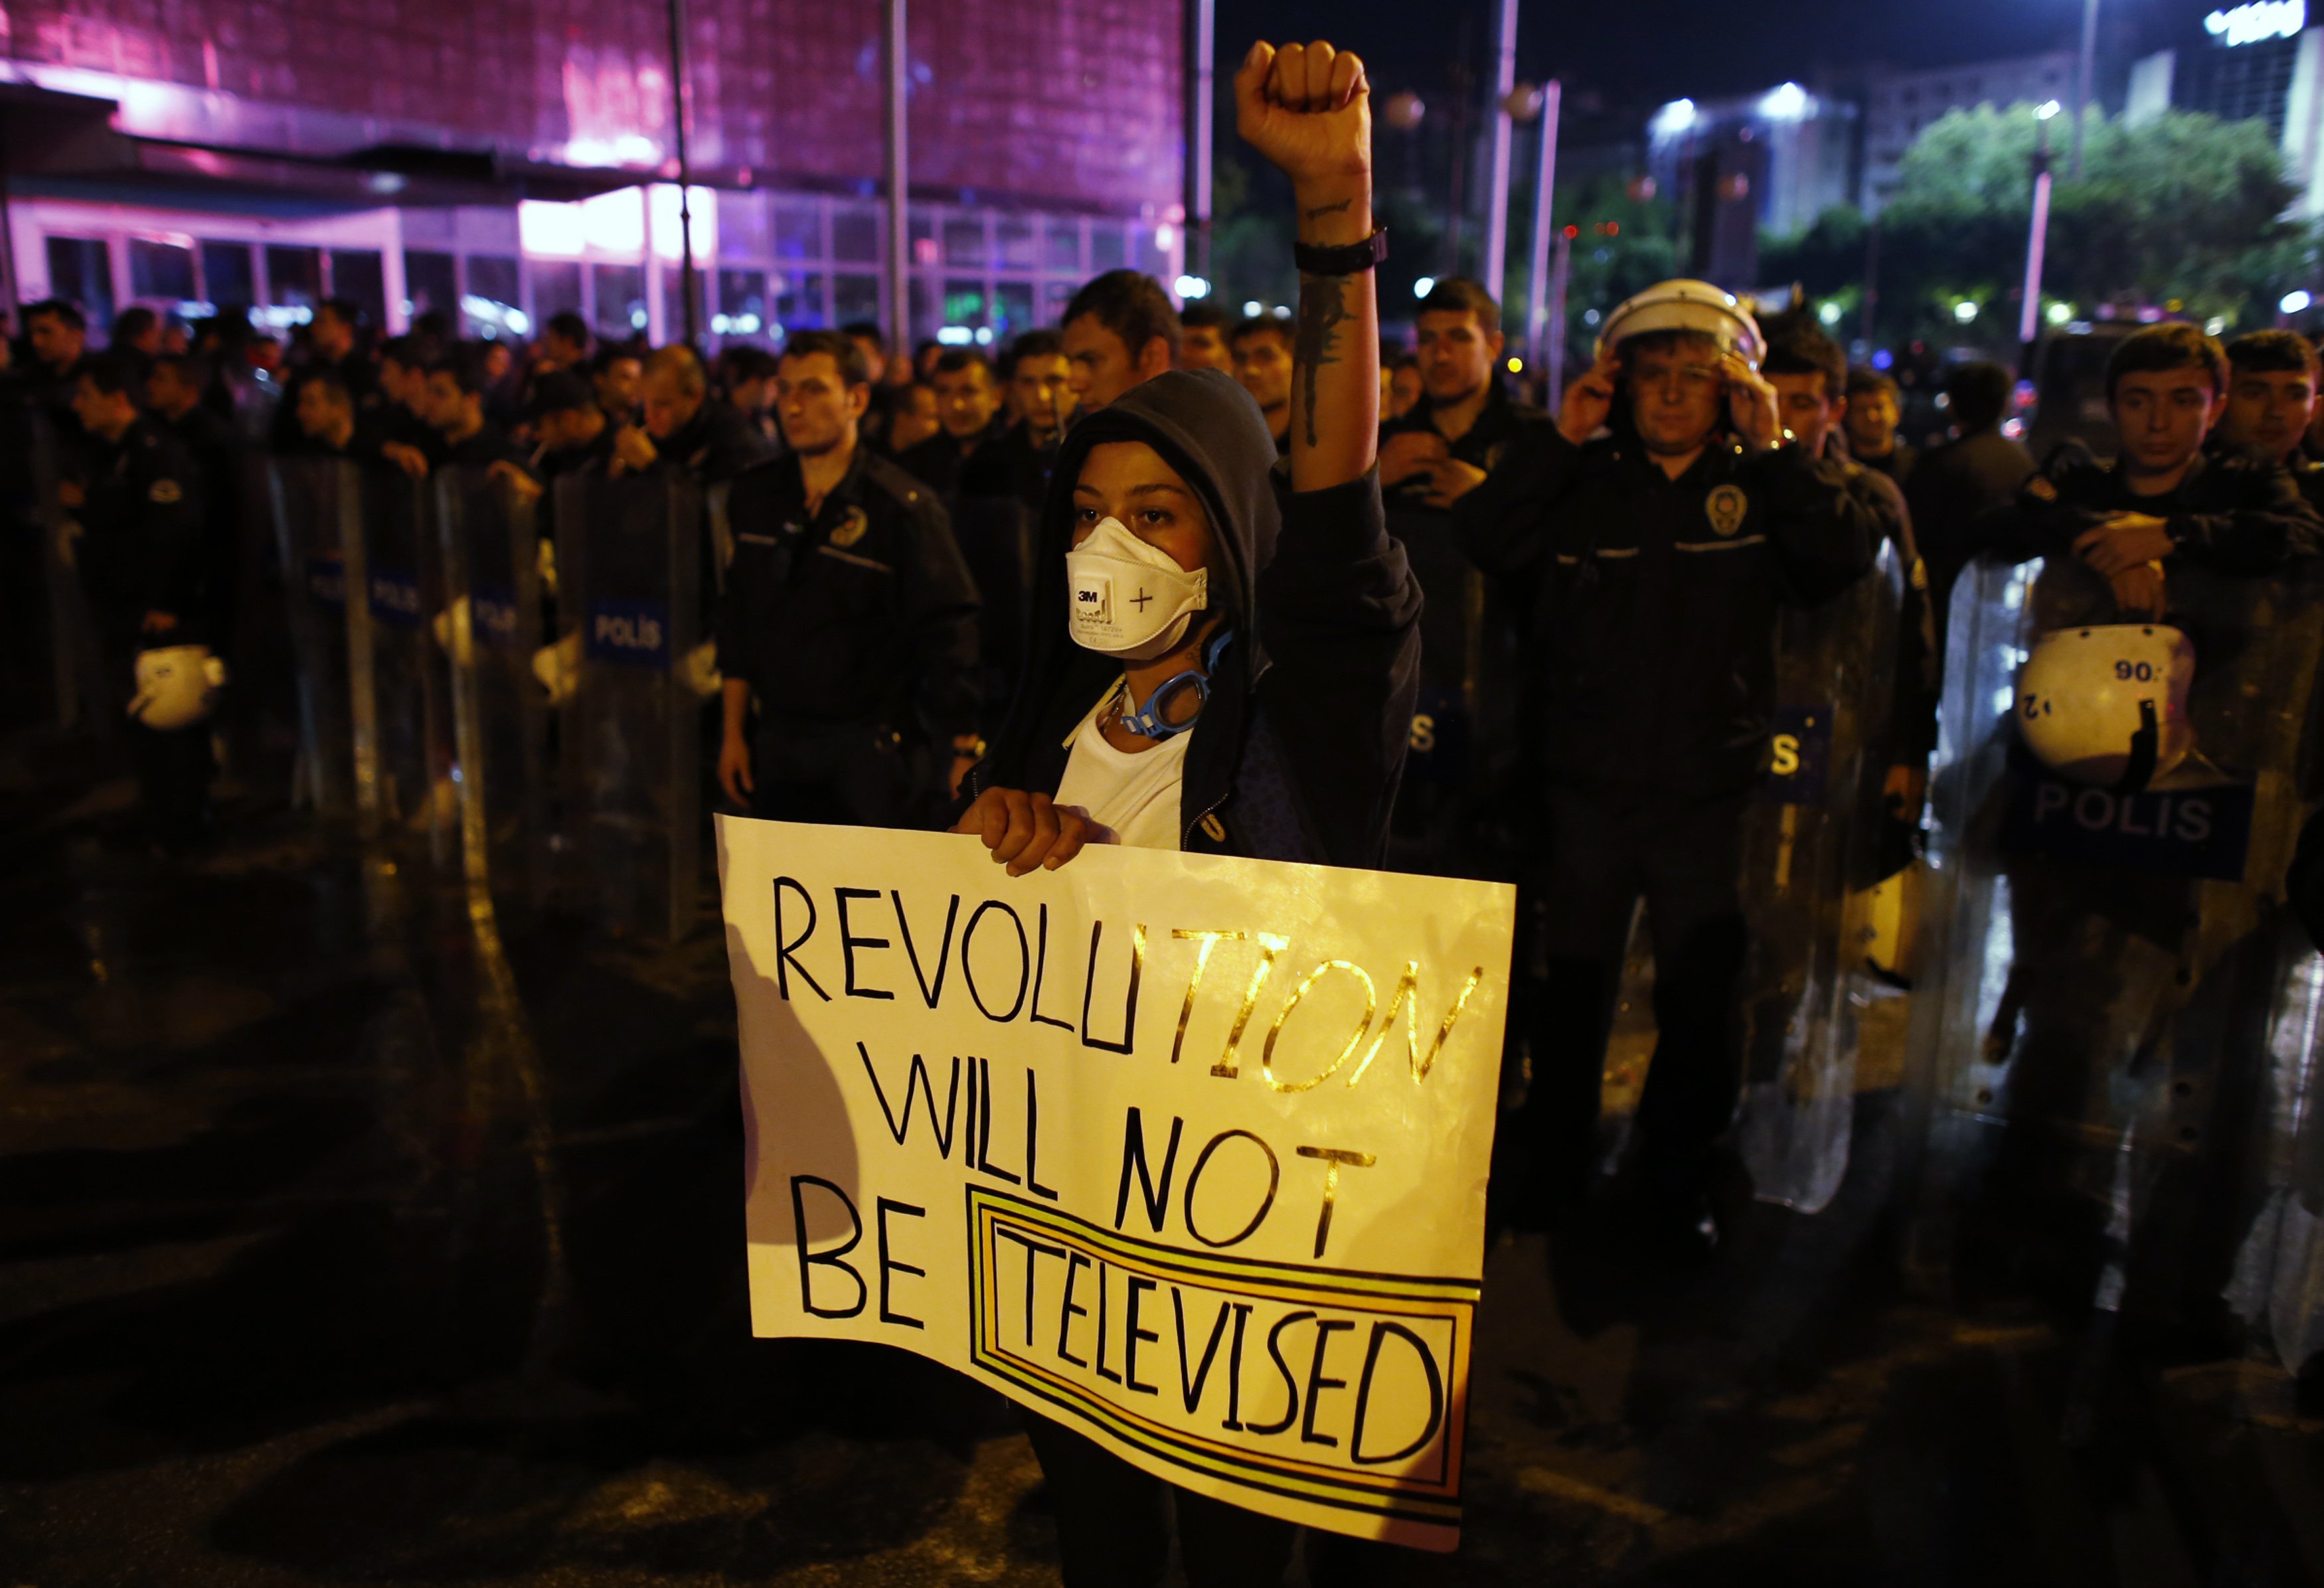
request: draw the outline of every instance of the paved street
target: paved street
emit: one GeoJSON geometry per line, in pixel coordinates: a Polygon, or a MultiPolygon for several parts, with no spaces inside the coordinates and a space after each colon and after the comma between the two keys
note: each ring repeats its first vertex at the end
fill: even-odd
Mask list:
{"type": "MultiPolygon", "coordinates": [[[[672,950],[604,941],[561,922],[503,918],[504,962],[478,937],[456,886],[286,812],[229,807],[228,838],[200,861],[161,865],[129,840],[127,784],[73,747],[25,736],[0,743],[0,1583],[1036,1584],[1056,1581],[1041,1478],[1010,1408],[994,1394],[901,1355],[746,1337],[732,997],[715,929],[672,950]]],[[[1882,1083],[1859,1092],[1853,1168],[1839,1200],[1812,1219],[1760,1206],[1708,1271],[1674,1274],[1642,1260],[1618,1201],[1587,1237],[1504,1239],[1491,1253],[1472,1391],[1467,1540],[1457,1557],[1406,1557],[1413,1583],[2290,1583],[2324,1580],[2324,1421],[2280,1371],[2123,1334],[1994,1285],[1970,1291],[1905,1280],[1903,1094],[1882,1083]]]]}

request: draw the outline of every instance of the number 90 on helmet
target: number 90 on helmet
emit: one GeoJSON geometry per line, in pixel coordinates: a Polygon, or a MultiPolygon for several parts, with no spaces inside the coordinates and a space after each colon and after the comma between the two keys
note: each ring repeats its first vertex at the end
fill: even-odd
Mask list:
{"type": "Polygon", "coordinates": [[[2044,766],[2074,782],[2135,793],[2178,766],[2195,748],[2186,704],[2196,662],[2193,644],[2181,630],[2165,626],[2125,624],[2057,630],[2041,636],[2018,674],[2014,715],[2025,747],[2044,766]]]}
{"type": "Polygon", "coordinates": [[[1722,353],[1736,352],[1756,371],[1765,353],[1764,338],[1753,316],[1736,296],[1705,281],[1676,278],[1650,287],[1621,303],[1607,317],[1595,348],[1600,356],[1634,336],[1656,332],[1682,332],[1705,335],[1715,340],[1722,353]]]}

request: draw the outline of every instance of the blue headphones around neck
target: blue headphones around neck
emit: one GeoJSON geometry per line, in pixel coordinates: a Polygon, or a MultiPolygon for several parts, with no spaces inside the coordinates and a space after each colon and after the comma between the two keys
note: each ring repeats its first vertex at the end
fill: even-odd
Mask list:
{"type": "Polygon", "coordinates": [[[1119,721],[1125,730],[1152,740],[1165,740],[1190,730],[1199,721],[1202,705],[1206,704],[1211,692],[1208,674],[1215,670],[1232,633],[1223,629],[1204,646],[1202,667],[1189,667],[1157,684],[1143,706],[1133,710],[1127,697],[1127,679],[1124,684],[1125,696],[1119,721]],[[1172,724],[1163,719],[1162,707],[1178,690],[1191,686],[1199,697],[1196,713],[1183,723],[1172,724]]]}

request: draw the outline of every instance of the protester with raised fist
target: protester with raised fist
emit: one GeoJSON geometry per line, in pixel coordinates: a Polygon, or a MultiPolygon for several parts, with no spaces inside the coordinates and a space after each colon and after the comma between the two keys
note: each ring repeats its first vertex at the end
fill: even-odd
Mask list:
{"type": "MultiPolygon", "coordinates": [[[[1253,47],[1235,80],[1241,135],[1290,179],[1296,197],[1301,289],[1290,405],[1288,489],[1278,497],[1269,430],[1248,392],[1217,371],[1168,371],[1118,393],[1066,435],[1052,482],[1037,562],[1035,644],[1012,711],[954,831],[974,836],[1012,876],[1068,864],[1086,843],[1103,842],[1352,866],[1377,865],[1408,730],[1417,670],[1419,592],[1385,526],[1375,467],[1379,388],[1375,265],[1385,251],[1372,219],[1369,91],[1360,60],[1325,45],[1271,47],[1253,47]]],[[[1036,1417],[1030,1430],[1054,1496],[1066,1584],[1157,1583],[1170,1553],[1164,1486],[1063,1425],[1036,1417]]],[[[1281,1581],[1297,1528],[1181,1489],[1175,1502],[1185,1580],[1194,1588],[1281,1581]]],[[[1309,1547],[1310,1580],[1344,1580],[1326,1559],[1360,1546],[1314,1534],[1309,1547]]]]}

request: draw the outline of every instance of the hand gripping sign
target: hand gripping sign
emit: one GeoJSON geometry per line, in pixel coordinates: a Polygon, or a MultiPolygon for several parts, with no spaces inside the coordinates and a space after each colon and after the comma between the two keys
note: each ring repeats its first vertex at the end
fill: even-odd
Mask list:
{"type": "Polygon", "coordinates": [[[1184,1488],[1310,1526],[1443,1551],[1458,1545],[1462,1435],[1514,917],[1514,892],[1503,885],[1093,846],[1061,869],[1010,879],[971,838],[720,818],[720,868],[746,1090],[748,1256],[754,1333],[865,1340],[902,1346],[960,1370],[1184,1488]]]}

